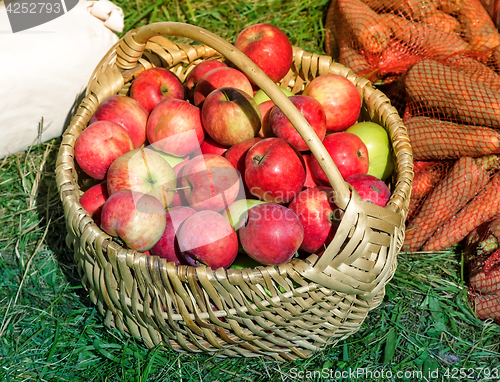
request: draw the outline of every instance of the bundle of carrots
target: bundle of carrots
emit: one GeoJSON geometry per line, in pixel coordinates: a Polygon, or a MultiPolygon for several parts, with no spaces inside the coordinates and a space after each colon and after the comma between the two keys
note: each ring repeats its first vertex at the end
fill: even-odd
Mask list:
{"type": "Polygon", "coordinates": [[[404,119],[412,145],[416,163],[423,163],[416,167],[413,190],[417,191],[417,199],[413,199],[407,226],[407,233],[403,249],[410,251],[440,251],[460,242],[471,232],[500,213],[500,115],[500,75],[490,67],[467,57],[453,57],[443,61],[427,59],[422,60],[409,69],[404,80],[407,101],[404,119]],[[419,190],[426,178],[433,178],[432,186],[427,184],[428,193],[422,197],[419,190]],[[429,164],[441,163],[441,171],[437,171],[437,167],[429,164]]]}
{"type": "Polygon", "coordinates": [[[414,157],[414,175],[404,244],[402,249],[410,252],[443,250],[460,243],[467,243],[471,267],[470,276],[472,301],[479,318],[500,318],[500,34],[480,0],[334,0],[331,7],[334,13],[335,31],[339,52],[338,61],[363,76],[380,85],[401,113],[411,141],[414,157]]]}
{"type": "MultiPolygon", "coordinates": [[[[397,79],[416,63],[427,58],[442,60],[458,55],[488,56],[500,43],[500,34],[488,13],[482,5],[480,0],[333,0],[327,16],[326,30],[335,29],[329,34],[337,36],[338,62],[352,68],[357,75],[365,76],[373,82],[387,84],[397,79]]],[[[327,44],[326,49],[328,54],[335,55],[329,51],[333,45],[327,44]]]]}
{"type": "Polygon", "coordinates": [[[413,189],[420,190],[425,177],[434,179],[433,186],[427,186],[427,193],[413,211],[407,222],[405,242],[403,249],[411,252],[420,251],[437,251],[446,249],[462,241],[471,232],[482,224],[490,220],[500,213],[500,158],[499,154],[474,158],[467,156],[461,157],[448,166],[444,166],[438,171],[436,166],[426,168],[415,176],[413,189]]]}

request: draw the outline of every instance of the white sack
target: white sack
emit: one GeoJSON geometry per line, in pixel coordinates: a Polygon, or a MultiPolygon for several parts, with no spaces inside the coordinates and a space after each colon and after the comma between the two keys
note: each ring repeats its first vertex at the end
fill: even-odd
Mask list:
{"type": "Polygon", "coordinates": [[[83,93],[93,71],[101,59],[118,40],[117,34],[110,29],[120,32],[123,27],[123,13],[121,9],[107,0],[93,1],[81,0],[76,6],[65,14],[44,24],[16,33],[12,33],[4,2],[0,3],[0,159],[26,149],[33,144],[47,141],[61,135],[69,122],[69,117],[76,99],[83,93]],[[43,116],[43,132],[39,138],[39,126],[43,116]]]}

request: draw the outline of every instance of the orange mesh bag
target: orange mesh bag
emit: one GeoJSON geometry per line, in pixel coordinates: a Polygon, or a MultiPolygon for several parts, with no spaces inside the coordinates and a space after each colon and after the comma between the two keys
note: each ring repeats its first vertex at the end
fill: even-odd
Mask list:
{"type": "Polygon", "coordinates": [[[425,115],[453,122],[459,122],[463,124],[471,124],[500,129],[500,111],[497,106],[500,99],[500,93],[494,90],[476,77],[469,74],[464,71],[436,60],[427,59],[419,62],[410,69],[405,79],[405,87],[408,98],[407,103],[407,110],[404,117],[406,119],[411,116],[425,115]]]}
{"type": "Polygon", "coordinates": [[[408,250],[436,251],[445,249],[460,242],[473,230],[499,212],[500,181],[498,171],[498,155],[500,151],[500,120],[498,82],[500,76],[496,73],[494,66],[466,56],[455,56],[442,61],[431,59],[423,59],[409,69],[404,78],[404,85],[406,96],[406,109],[403,117],[414,151],[415,160],[456,160],[455,165],[463,168],[451,173],[455,178],[436,185],[435,195],[438,200],[427,206],[425,201],[418,212],[408,224],[408,232],[405,244],[408,250]],[[432,214],[433,206],[438,205],[446,209],[446,213],[432,214]]]}
{"type": "Polygon", "coordinates": [[[381,88],[402,115],[414,152],[415,173],[407,223],[407,233],[403,248],[410,251],[433,251],[445,249],[460,242],[479,225],[490,219],[498,211],[498,157],[500,146],[500,35],[490,16],[479,0],[334,0],[328,10],[326,28],[334,30],[339,61],[360,75],[369,79],[381,88]]]}
{"type": "Polygon", "coordinates": [[[414,160],[413,164],[414,168],[414,176],[412,186],[412,190],[407,219],[411,220],[419,210],[421,206],[433,189],[436,184],[445,176],[450,167],[450,161],[421,161],[414,160]]]}
{"type": "Polygon", "coordinates": [[[500,157],[493,155],[478,158],[462,157],[455,161],[443,179],[436,184],[419,209],[408,222],[403,249],[410,251],[436,251],[445,249],[463,240],[469,232],[495,215],[496,211],[500,211],[500,203],[492,203],[500,194],[500,173],[494,173],[500,166],[500,157]]]}
{"type": "Polygon", "coordinates": [[[465,252],[467,256],[467,260],[469,275],[469,294],[471,304],[478,318],[483,319],[491,319],[500,324],[500,215],[496,215],[493,219],[479,226],[467,236],[466,243],[465,252]]]}
{"type": "Polygon", "coordinates": [[[489,57],[500,44],[500,34],[488,13],[479,0],[333,0],[328,10],[325,25],[328,37],[325,49],[328,54],[338,58],[339,62],[351,68],[356,73],[378,84],[390,84],[408,71],[407,70],[422,59],[444,60],[454,56],[489,57]],[[331,43],[332,38],[336,38],[336,44],[331,43]]]}

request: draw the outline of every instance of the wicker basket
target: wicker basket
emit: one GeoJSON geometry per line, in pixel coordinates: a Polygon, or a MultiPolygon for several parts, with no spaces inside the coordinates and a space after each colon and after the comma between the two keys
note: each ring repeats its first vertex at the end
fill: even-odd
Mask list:
{"type": "Polygon", "coordinates": [[[73,249],[83,283],[108,326],[142,339],[148,347],[166,344],[179,351],[211,353],[220,356],[250,357],[259,356],[282,361],[310,357],[313,352],[357,332],[370,310],[378,306],[384,297],[386,284],[394,274],[398,254],[404,239],[404,226],[413,176],[412,153],[405,127],[386,96],[347,68],[332,61],[331,57],[311,54],[295,47],[293,67],[280,84],[298,94],[310,80],[321,74],[334,73],[346,77],[356,85],[363,100],[362,120],[369,120],[382,124],[390,134],[396,160],[396,171],[392,184],[392,197],[385,208],[360,201],[359,195],[347,186],[321,142],[302,116],[279,88],[246,57],[229,43],[202,28],[180,23],[156,23],[128,33],[103,58],[91,78],[84,98],[64,134],[58,157],[56,173],[68,231],[67,244],[73,249]],[[245,72],[266,92],[291,120],[323,167],[338,197],[337,203],[345,212],[336,236],[320,258],[314,253],[304,260],[296,259],[282,266],[265,266],[245,270],[223,269],[213,270],[206,267],[175,266],[155,256],[147,256],[121,246],[97,226],[79,202],[85,182],[74,161],[74,142],[86,126],[100,102],[110,95],[126,94],[133,78],[148,67],[157,66],[169,67],[182,81],[193,67],[204,60],[225,58],[245,72]],[[164,36],[183,36],[202,44],[176,44],[164,36]]]}

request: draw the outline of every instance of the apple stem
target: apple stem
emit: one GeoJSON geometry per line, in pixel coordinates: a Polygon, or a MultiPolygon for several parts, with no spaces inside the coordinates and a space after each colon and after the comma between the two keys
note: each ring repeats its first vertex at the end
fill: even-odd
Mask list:
{"type": "Polygon", "coordinates": [[[189,186],[182,186],[184,187],[168,188],[165,190],[170,191],[176,191],[184,189],[188,189],[191,187],[189,186]]]}
{"type": "Polygon", "coordinates": [[[263,157],[262,155],[257,155],[252,158],[252,159],[254,163],[258,164],[262,161],[263,157]]]}

